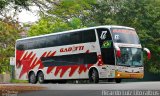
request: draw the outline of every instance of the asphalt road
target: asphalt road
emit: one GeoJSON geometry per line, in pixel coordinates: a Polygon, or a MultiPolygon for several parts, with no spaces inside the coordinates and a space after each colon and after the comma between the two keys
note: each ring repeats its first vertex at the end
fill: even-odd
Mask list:
{"type": "Polygon", "coordinates": [[[118,84],[116,83],[112,83],[108,82],[110,83],[103,82],[105,83],[95,84],[45,84],[39,85],[45,87],[49,90],[160,90],[160,82],[123,82],[118,84]]]}
{"type": "MultiPolygon", "coordinates": [[[[160,82],[123,82],[118,84],[116,83],[109,83],[91,84],[32,84],[23,84],[23,86],[36,86],[45,87],[45,89],[44,90],[36,91],[27,92],[18,94],[13,96],[160,96],[160,91],[157,90],[160,90],[160,82]]],[[[11,95],[6,95],[9,96],[11,95]]]]}

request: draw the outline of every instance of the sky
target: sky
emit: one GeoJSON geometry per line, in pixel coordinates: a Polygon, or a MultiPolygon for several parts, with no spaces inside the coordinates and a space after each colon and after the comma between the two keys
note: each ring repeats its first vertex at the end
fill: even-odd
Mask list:
{"type": "Polygon", "coordinates": [[[26,11],[28,10],[22,9],[23,10],[19,13],[18,14],[18,21],[22,23],[29,23],[36,22],[39,18],[38,14],[37,16],[39,8],[35,6],[33,6],[29,9],[31,9],[31,11],[26,11]]]}

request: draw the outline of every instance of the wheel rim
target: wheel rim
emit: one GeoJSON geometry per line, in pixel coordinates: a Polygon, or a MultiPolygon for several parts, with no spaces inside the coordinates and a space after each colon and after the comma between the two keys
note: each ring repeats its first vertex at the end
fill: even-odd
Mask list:
{"type": "Polygon", "coordinates": [[[93,82],[95,82],[96,76],[95,75],[95,71],[93,71],[92,73],[92,77],[91,75],[93,82]]]}
{"type": "Polygon", "coordinates": [[[43,76],[44,75],[40,74],[38,80],[40,81],[38,82],[43,82],[43,76]]]}
{"type": "Polygon", "coordinates": [[[39,74],[38,79],[41,84],[44,80],[43,74],[39,74]]]}
{"type": "Polygon", "coordinates": [[[30,82],[33,83],[35,81],[35,77],[34,74],[31,74],[30,78],[30,82]]]}

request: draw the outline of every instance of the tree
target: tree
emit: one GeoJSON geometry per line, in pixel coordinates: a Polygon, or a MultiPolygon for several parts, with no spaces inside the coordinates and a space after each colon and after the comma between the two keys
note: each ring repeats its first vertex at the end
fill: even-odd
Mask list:
{"type": "Polygon", "coordinates": [[[144,62],[147,69],[148,70],[155,73],[160,73],[160,50],[160,44],[159,40],[160,35],[159,24],[160,12],[159,14],[160,8],[160,1],[158,0],[150,1],[152,0],[119,0],[121,1],[113,0],[100,0],[95,6],[95,17],[97,21],[98,22],[102,25],[108,25],[108,24],[129,26],[134,28],[136,29],[143,47],[146,47],[150,49],[152,54],[152,57],[150,61],[145,60],[145,62],[144,62]]]}
{"type": "Polygon", "coordinates": [[[59,5],[53,5],[54,7],[47,11],[48,14],[52,14],[53,17],[53,15],[58,18],[59,18],[65,22],[69,22],[71,19],[75,18],[79,18],[82,22],[83,26],[84,25],[89,23],[87,21],[92,19],[93,16],[91,16],[91,11],[93,7],[94,4],[96,4],[96,0],[62,0],[57,4],[59,5]]]}
{"type": "Polygon", "coordinates": [[[14,56],[15,42],[16,39],[20,38],[19,35],[20,32],[24,31],[15,17],[17,16],[18,12],[20,12],[22,8],[23,9],[30,10],[30,6],[37,6],[39,7],[41,12],[44,12],[45,9],[50,7],[47,5],[53,4],[57,4],[58,0],[0,0],[0,73],[1,73],[5,71],[9,71],[9,57],[14,56]]]}
{"type": "Polygon", "coordinates": [[[4,21],[0,21],[0,73],[10,71],[9,62],[9,57],[14,56],[15,45],[15,41],[18,37],[20,32],[21,32],[22,29],[21,28],[17,22],[10,22],[6,20],[4,21]]]}
{"type": "Polygon", "coordinates": [[[24,8],[29,10],[29,6],[35,5],[36,6],[41,7],[39,8],[44,8],[44,7],[48,8],[48,6],[46,5],[53,4],[57,4],[59,0],[0,0],[0,9],[1,11],[5,9],[8,5],[11,6],[16,9],[20,8],[24,8]]]}
{"type": "Polygon", "coordinates": [[[92,9],[92,4],[96,4],[95,3],[96,0],[62,0],[58,3],[53,5],[54,7],[48,10],[47,9],[47,14],[41,14],[41,18],[37,24],[33,25],[29,31],[29,36],[32,36],[42,34],[50,33],[54,32],[58,32],[68,30],[76,29],[86,27],[85,24],[92,25],[93,25],[93,22],[92,22],[89,24],[87,22],[86,20],[90,20],[91,19],[90,12],[91,7],[92,9]]]}
{"type": "Polygon", "coordinates": [[[32,35],[36,34],[36,35],[67,30],[78,28],[93,26],[100,25],[122,25],[132,27],[136,29],[141,41],[142,45],[149,48],[150,49],[152,54],[152,58],[151,60],[146,62],[146,60],[145,59],[146,66],[148,70],[156,73],[160,73],[160,58],[160,38],[159,40],[160,34],[160,19],[159,21],[160,15],[160,1],[158,0],[150,1],[152,0],[82,0],[61,0],[49,10],[47,11],[47,15],[41,14],[41,18],[37,25],[33,25],[33,26],[29,32],[31,36],[32,35]],[[41,27],[44,31],[40,32],[41,27]],[[40,22],[45,22],[45,24],[44,25],[40,22]]]}
{"type": "Polygon", "coordinates": [[[71,18],[73,19],[68,22],[67,23],[62,21],[61,19],[55,18],[54,17],[54,22],[52,19],[52,21],[44,19],[39,20],[39,21],[38,23],[31,26],[29,32],[29,36],[34,36],[38,35],[47,34],[55,32],[59,32],[69,30],[81,28],[86,26],[83,26],[80,19],[76,18],[71,18]]]}
{"type": "MultiPolygon", "coordinates": [[[[36,6],[39,7],[40,11],[43,12],[48,8],[49,10],[50,6],[50,5],[55,4],[55,5],[58,4],[59,0],[0,0],[0,14],[1,18],[0,16],[1,19],[4,18],[8,17],[8,14],[14,14],[15,17],[19,12],[21,12],[22,9],[25,9],[30,11],[30,7],[32,6],[36,6]]],[[[13,17],[12,18],[13,20],[13,17]]]]}
{"type": "Polygon", "coordinates": [[[149,61],[145,62],[148,69],[149,70],[153,72],[158,73],[160,72],[160,53],[160,45],[159,39],[160,35],[159,25],[160,27],[159,22],[160,22],[159,17],[160,19],[160,12],[159,14],[160,8],[160,1],[158,0],[150,1],[152,0],[129,0],[131,1],[126,0],[123,4],[123,5],[116,14],[116,18],[115,19],[117,23],[122,25],[134,27],[137,31],[137,32],[140,37],[141,42],[143,46],[148,47],[151,51],[152,55],[152,59],[149,61]]]}

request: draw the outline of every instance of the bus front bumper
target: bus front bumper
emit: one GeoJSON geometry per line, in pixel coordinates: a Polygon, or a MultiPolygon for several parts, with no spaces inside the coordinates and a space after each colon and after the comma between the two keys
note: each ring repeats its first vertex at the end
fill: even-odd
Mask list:
{"type": "Polygon", "coordinates": [[[144,77],[144,73],[134,73],[120,72],[116,72],[115,75],[116,78],[123,78],[130,79],[131,78],[136,79],[140,79],[144,77]]]}

